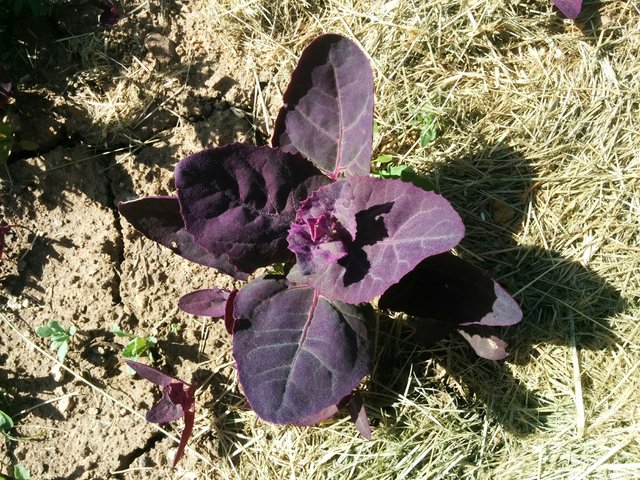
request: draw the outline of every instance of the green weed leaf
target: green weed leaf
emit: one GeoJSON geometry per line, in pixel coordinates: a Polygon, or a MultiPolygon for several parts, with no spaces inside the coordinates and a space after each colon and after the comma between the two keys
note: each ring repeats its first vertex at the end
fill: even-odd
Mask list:
{"type": "Polygon", "coordinates": [[[134,338],[136,337],[132,334],[121,329],[119,325],[118,324],[114,324],[112,328],[112,332],[118,337],[123,338],[134,338]]]}
{"type": "Polygon", "coordinates": [[[0,411],[0,431],[4,432],[5,431],[9,430],[14,427],[14,423],[11,417],[7,414],[1,410],[0,411]]]}
{"type": "Polygon", "coordinates": [[[52,328],[48,326],[41,326],[36,329],[36,334],[41,337],[51,337],[54,332],[52,328]]]}
{"type": "Polygon", "coordinates": [[[15,480],[29,480],[31,479],[29,470],[21,464],[18,464],[14,466],[14,468],[13,475],[15,480]]]}

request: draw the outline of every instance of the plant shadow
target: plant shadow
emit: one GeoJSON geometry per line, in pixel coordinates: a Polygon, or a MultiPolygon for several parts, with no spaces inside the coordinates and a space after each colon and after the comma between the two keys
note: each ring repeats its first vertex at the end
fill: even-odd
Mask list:
{"type": "Polygon", "coordinates": [[[214,373],[200,369],[194,373],[192,382],[201,384],[206,381],[201,389],[206,391],[211,400],[202,404],[201,408],[212,414],[211,434],[217,441],[217,455],[221,458],[226,458],[236,466],[240,465],[240,453],[242,446],[252,441],[247,436],[237,408],[228,408],[232,405],[242,407],[247,405],[246,398],[235,389],[230,389],[225,387],[232,384],[229,378],[218,372],[214,373]]]}
{"type": "Polygon", "coordinates": [[[559,252],[516,243],[516,234],[521,231],[528,212],[536,204],[536,191],[541,186],[529,161],[510,147],[499,145],[485,145],[472,155],[454,161],[433,173],[433,182],[460,214],[466,227],[466,236],[457,249],[460,256],[486,271],[515,296],[524,313],[523,321],[514,327],[498,329],[510,344],[508,350],[511,354],[505,362],[493,362],[476,357],[470,347],[455,334],[426,349],[409,344],[398,350],[398,340],[410,335],[407,322],[389,319],[396,340],[382,343],[382,359],[372,378],[373,398],[386,398],[390,389],[403,393],[413,369],[436,364],[461,386],[469,400],[476,399],[485,405],[492,418],[508,430],[517,434],[529,434],[544,426],[547,416],[544,405],[548,403],[541,393],[533,391],[511,373],[509,364],[526,365],[539,355],[538,345],[551,344],[586,350],[604,350],[612,348],[618,340],[607,320],[624,309],[624,302],[617,290],[585,264],[564,257],[559,252]]]}
{"type": "MultiPolygon", "coordinates": [[[[74,245],[73,241],[65,236],[58,239],[53,239],[30,232],[27,236],[27,243],[31,246],[27,249],[22,249],[17,256],[18,260],[18,271],[16,274],[0,275],[0,285],[10,294],[14,296],[19,296],[27,289],[43,294],[44,290],[39,283],[42,278],[45,266],[53,260],[58,262],[62,261],[62,257],[55,248],[58,247],[70,248],[74,245]]],[[[43,303],[31,295],[32,300],[39,304],[43,303]]]]}

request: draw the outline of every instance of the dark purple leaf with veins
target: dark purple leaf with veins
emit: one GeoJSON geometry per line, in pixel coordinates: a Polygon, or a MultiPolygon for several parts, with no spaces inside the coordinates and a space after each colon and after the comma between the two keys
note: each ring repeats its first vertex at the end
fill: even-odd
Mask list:
{"type": "Polygon", "coordinates": [[[265,420],[278,424],[309,422],[317,419],[319,413],[330,407],[329,411],[356,387],[371,368],[366,328],[360,310],[354,306],[328,300],[311,289],[300,287],[289,288],[287,282],[281,278],[261,277],[248,284],[239,291],[235,300],[234,315],[237,320],[233,338],[233,354],[237,363],[239,379],[249,403],[258,416],[265,420]]]}
{"type": "Polygon", "coordinates": [[[153,423],[167,423],[183,417],[184,421],[184,428],[181,435],[179,445],[173,461],[174,468],[183,454],[188,440],[192,433],[195,419],[195,388],[185,382],[146,365],[128,359],[124,362],[141,377],[163,388],[162,398],[146,413],[146,420],[153,423]]]}
{"type": "Polygon", "coordinates": [[[224,257],[240,271],[251,272],[260,267],[288,260],[291,255],[287,248],[286,235],[300,201],[307,197],[310,192],[330,181],[306,160],[270,147],[259,147],[238,143],[204,151],[181,160],[176,167],[175,180],[186,231],[193,235],[194,242],[216,257],[224,257]]]}
{"type": "Polygon", "coordinates": [[[224,317],[227,303],[231,290],[216,288],[201,290],[192,292],[181,297],[178,303],[179,308],[185,312],[194,315],[218,318],[224,317]]]}
{"type": "Polygon", "coordinates": [[[126,218],[133,227],[148,238],[170,249],[175,253],[191,261],[223,271],[237,279],[244,280],[248,279],[248,274],[240,271],[229,262],[229,257],[223,252],[217,255],[209,252],[194,242],[193,236],[184,229],[184,223],[180,211],[180,206],[177,197],[165,196],[147,197],[126,202],[118,203],[118,209],[122,216],[126,218]]]}
{"type": "Polygon", "coordinates": [[[335,179],[342,173],[349,175],[369,175],[372,149],[373,109],[373,78],[368,58],[355,43],[339,35],[327,34],[319,37],[309,44],[302,53],[283,98],[284,104],[279,113],[275,124],[272,144],[292,153],[299,153],[310,160],[327,175],[335,179]]]}
{"type": "Polygon", "coordinates": [[[553,2],[560,11],[567,17],[571,19],[576,19],[579,15],[582,9],[583,0],[553,0],[553,2]]]}
{"type": "Polygon", "coordinates": [[[457,329],[482,358],[499,359],[506,357],[506,343],[494,336],[488,327],[507,326],[521,322],[523,312],[513,298],[496,282],[484,272],[468,262],[450,253],[446,252],[426,259],[383,294],[379,302],[379,308],[401,311],[420,318],[415,321],[416,339],[422,343],[431,344],[457,329]]]}
{"type": "Polygon", "coordinates": [[[367,177],[351,177],[320,188],[303,202],[287,238],[290,248],[296,255],[297,263],[290,272],[288,278],[292,282],[310,286],[328,298],[355,304],[369,301],[397,282],[426,257],[447,251],[457,245],[464,234],[464,227],[459,216],[443,197],[400,180],[384,180],[367,177]]]}

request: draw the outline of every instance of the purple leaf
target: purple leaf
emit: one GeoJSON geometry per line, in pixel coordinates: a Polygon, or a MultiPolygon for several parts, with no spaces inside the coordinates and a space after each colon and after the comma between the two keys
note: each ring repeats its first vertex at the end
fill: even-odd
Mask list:
{"type": "Polygon", "coordinates": [[[576,19],[579,15],[582,9],[583,0],[553,0],[553,2],[558,9],[567,17],[571,19],[576,19]]]}
{"type": "Polygon", "coordinates": [[[492,330],[488,327],[513,325],[521,321],[522,317],[521,309],[512,297],[496,282],[478,268],[449,252],[427,258],[383,294],[379,302],[379,308],[401,311],[420,318],[415,321],[415,337],[418,342],[428,345],[432,344],[456,330],[468,341],[479,356],[497,361],[506,357],[506,342],[492,334],[492,330]]]}
{"type": "Polygon", "coordinates": [[[506,326],[518,323],[522,318],[521,309],[512,297],[496,282],[484,272],[468,262],[450,253],[446,252],[426,259],[383,294],[379,302],[379,308],[401,311],[415,316],[433,319],[438,321],[451,323],[454,327],[475,324],[490,326],[506,326]]]}
{"type": "Polygon", "coordinates": [[[331,405],[295,424],[301,426],[311,426],[323,421],[333,416],[341,409],[346,407],[348,409],[351,419],[354,423],[358,431],[365,439],[370,440],[372,434],[371,429],[362,398],[358,391],[354,391],[341,400],[337,405],[331,405]]]}
{"type": "Polygon", "coordinates": [[[299,287],[289,288],[286,281],[281,278],[260,277],[242,288],[235,299],[234,313],[237,323],[233,338],[233,354],[237,364],[240,383],[251,406],[260,418],[275,423],[306,423],[328,413],[327,407],[336,405],[357,386],[363,376],[369,372],[370,362],[367,333],[362,314],[355,306],[329,301],[311,289],[299,287]]]}
{"type": "Polygon", "coordinates": [[[170,398],[168,389],[164,389],[162,399],[155,403],[147,413],[145,417],[146,420],[151,423],[166,423],[171,422],[183,417],[184,413],[182,405],[173,403],[170,398]]]}
{"type": "Polygon", "coordinates": [[[372,435],[370,424],[361,395],[357,392],[354,392],[350,397],[347,407],[348,407],[352,421],[354,422],[357,430],[365,439],[370,440],[372,435]]]}
{"type": "Polygon", "coordinates": [[[175,176],[181,210],[187,231],[193,235],[194,242],[216,257],[226,256],[231,264],[242,271],[251,272],[260,267],[290,259],[290,253],[287,249],[286,235],[300,201],[307,197],[310,192],[330,181],[306,160],[270,147],[260,147],[237,143],[218,148],[206,150],[186,158],[178,163],[175,176]]]}
{"type": "Polygon", "coordinates": [[[302,53],[283,98],[284,102],[275,123],[272,144],[292,153],[299,153],[310,160],[327,175],[335,180],[342,172],[351,175],[369,175],[372,150],[373,106],[374,101],[372,73],[368,58],[356,44],[344,37],[334,34],[327,34],[319,37],[309,44],[302,53]]]}
{"type": "Polygon", "coordinates": [[[183,382],[154,368],[141,363],[126,359],[125,363],[141,377],[159,386],[165,387],[174,382],[183,382]]]}
{"type": "Polygon", "coordinates": [[[170,249],[176,254],[196,263],[218,269],[240,280],[246,280],[249,276],[229,263],[229,258],[224,252],[214,255],[195,243],[192,236],[184,228],[184,223],[180,214],[180,205],[176,197],[166,196],[158,196],[156,197],[147,197],[118,204],[118,209],[122,216],[126,218],[133,227],[148,238],[170,249]]]}
{"type": "Polygon", "coordinates": [[[454,247],[464,235],[464,227],[459,216],[443,197],[400,180],[384,180],[365,177],[351,177],[321,188],[315,192],[302,204],[288,237],[290,248],[295,253],[298,262],[289,273],[288,279],[295,283],[308,285],[328,298],[355,304],[369,301],[397,282],[426,257],[444,252],[454,247]],[[314,236],[312,230],[318,212],[322,212],[329,228],[323,227],[320,234],[314,236]],[[355,224],[355,238],[352,234],[351,224],[355,224]],[[347,255],[340,256],[345,249],[347,255]]]}
{"type": "Polygon", "coordinates": [[[188,440],[192,433],[195,419],[195,388],[183,381],[168,375],[156,369],[128,359],[124,362],[144,379],[163,387],[162,398],[147,411],[146,420],[153,423],[167,423],[183,417],[184,423],[184,428],[181,435],[178,448],[174,457],[173,464],[174,469],[184,452],[188,440]]]}
{"type": "Polygon", "coordinates": [[[234,305],[235,297],[237,296],[238,290],[233,290],[230,294],[227,300],[225,308],[224,319],[225,327],[227,331],[232,336],[235,330],[236,322],[234,316],[234,305]]]}
{"type": "Polygon", "coordinates": [[[185,312],[193,315],[218,318],[224,317],[227,303],[231,291],[219,288],[201,290],[192,292],[181,297],[178,303],[179,308],[185,312]]]}
{"type": "Polygon", "coordinates": [[[486,327],[468,327],[457,330],[462,336],[471,346],[479,357],[491,360],[504,360],[508,355],[506,349],[508,345],[504,340],[490,333],[490,329],[486,327]]]}
{"type": "Polygon", "coordinates": [[[312,426],[317,424],[331,417],[337,413],[339,409],[337,405],[329,405],[318,412],[309,416],[305,418],[300,421],[296,422],[297,425],[302,426],[312,426]]]}

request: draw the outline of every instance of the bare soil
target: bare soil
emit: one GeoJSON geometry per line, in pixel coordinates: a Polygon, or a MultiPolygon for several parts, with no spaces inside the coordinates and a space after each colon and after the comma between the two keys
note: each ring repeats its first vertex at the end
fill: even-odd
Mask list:
{"type": "MultiPolygon", "coordinates": [[[[18,138],[32,140],[39,146],[37,152],[16,152],[1,173],[0,220],[23,226],[9,236],[2,264],[0,295],[8,322],[0,322],[0,381],[20,435],[38,439],[1,442],[2,473],[7,474],[16,462],[27,466],[33,478],[64,479],[114,478],[181,478],[200,461],[188,453],[175,473],[169,467],[176,444],[124,406],[142,414],[157,398],[158,390],[147,382],[136,380],[124,370],[120,353],[125,342],[110,331],[115,323],[139,336],[155,335],[159,340],[160,367],[188,381],[206,382],[197,399],[203,410],[215,411],[216,377],[233,375],[228,359],[229,345],[224,329],[211,320],[196,319],[177,310],[177,299],[185,293],[214,285],[229,286],[231,279],[178,258],[135,232],[117,213],[118,202],[146,195],[172,194],[172,170],[178,159],[206,148],[234,141],[254,140],[250,124],[241,114],[248,109],[253,79],[239,77],[238,60],[224,54],[222,46],[212,44],[200,14],[189,10],[189,1],[159,13],[153,5],[149,12],[127,17],[111,31],[95,31],[97,9],[79,2],[57,10],[50,18],[28,19],[35,24],[24,32],[27,48],[39,52],[34,71],[24,75],[14,88],[15,97],[9,112],[18,138]],[[111,42],[111,50],[122,62],[136,56],[150,72],[155,68],[174,69],[166,91],[148,106],[148,114],[128,128],[108,132],[70,94],[84,74],[80,55],[60,39],[89,32],[81,41],[111,42]],[[35,350],[34,344],[47,350],[48,342],[35,336],[35,329],[53,319],[78,328],[65,363],[72,372],[63,370],[57,380],[51,372],[56,362],[35,350]],[[165,16],[165,23],[152,22],[161,13],[165,16]]],[[[206,422],[197,434],[195,442],[204,443],[210,459],[216,457],[216,440],[206,422]]],[[[145,84],[141,81],[136,93],[145,96],[145,84]]]]}

